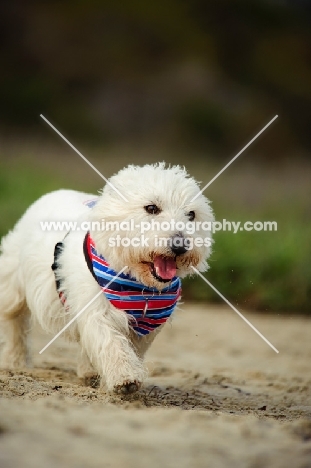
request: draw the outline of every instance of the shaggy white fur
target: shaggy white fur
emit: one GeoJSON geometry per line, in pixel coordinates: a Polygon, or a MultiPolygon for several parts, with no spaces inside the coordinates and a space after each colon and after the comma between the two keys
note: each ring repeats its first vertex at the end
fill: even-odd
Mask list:
{"type": "MultiPolygon", "coordinates": [[[[27,335],[30,317],[35,318],[46,332],[57,334],[99,291],[99,286],[88,269],[82,249],[85,233],[82,229],[68,232],[57,230],[43,231],[40,225],[41,221],[122,221],[134,219],[135,225],[150,220],[184,222],[213,221],[213,215],[208,200],[201,194],[192,204],[190,200],[199,192],[199,186],[180,166],[166,167],[164,163],[142,167],[128,166],[110,179],[111,183],[128,198],[126,203],[108,184],[104,187],[95,206],[90,209],[84,202],[96,196],[79,192],[62,190],[45,195],[31,206],[8,235],[2,239],[0,262],[0,323],[4,341],[1,357],[1,367],[24,367],[27,360],[27,335]],[[66,308],[60,301],[55,285],[55,278],[51,268],[55,244],[62,241],[64,246],[58,261],[59,269],[57,273],[62,280],[62,289],[66,296],[66,308]]],[[[143,362],[143,356],[162,326],[145,337],[137,336],[129,324],[129,316],[120,309],[116,309],[103,294],[63,333],[68,339],[80,342],[82,349],[77,371],[79,376],[87,378],[95,374],[100,374],[102,384],[108,391],[133,392],[139,388],[146,374],[143,362]]],[[[211,252],[210,245],[204,245],[188,250],[156,245],[156,236],[169,239],[198,238],[211,237],[211,233],[200,229],[191,235],[181,231],[171,230],[149,231],[144,234],[148,237],[149,246],[129,247],[111,246],[110,237],[118,234],[123,238],[141,237],[138,229],[133,231],[89,230],[98,251],[117,273],[127,264],[128,273],[146,286],[161,289],[166,286],[171,273],[165,273],[165,262],[176,267],[176,275],[182,277],[192,273],[191,264],[201,271],[207,270],[206,260],[211,252]],[[154,266],[155,259],[164,262],[159,269],[154,266]],[[164,270],[164,279],[160,276],[164,270]]]]}

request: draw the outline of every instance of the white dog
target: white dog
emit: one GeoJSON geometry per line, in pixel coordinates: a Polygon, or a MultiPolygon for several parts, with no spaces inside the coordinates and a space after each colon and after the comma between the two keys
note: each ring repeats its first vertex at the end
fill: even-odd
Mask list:
{"type": "Polygon", "coordinates": [[[132,393],[139,389],[146,373],[143,363],[143,357],[150,344],[172,314],[180,295],[180,279],[193,272],[192,265],[200,271],[207,270],[206,260],[211,252],[210,232],[202,228],[202,222],[213,222],[213,215],[208,200],[202,195],[191,201],[199,192],[199,185],[179,166],[166,168],[164,163],[140,167],[130,166],[113,176],[98,197],[80,192],[61,190],[45,195],[31,206],[9,234],[2,240],[0,262],[0,327],[4,340],[1,356],[1,366],[7,368],[24,367],[27,361],[27,336],[30,314],[49,333],[56,334],[90,302],[92,302],[63,333],[68,339],[79,342],[82,348],[77,370],[78,376],[86,378],[97,373],[101,378],[101,384],[109,391],[132,393]],[[59,224],[57,229],[44,230],[42,222],[76,222],[69,227],[59,224]],[[105,222],[109,228],[97,229],[105,222]],[[124,195],[126,202],[114,188],[124,195]]]}

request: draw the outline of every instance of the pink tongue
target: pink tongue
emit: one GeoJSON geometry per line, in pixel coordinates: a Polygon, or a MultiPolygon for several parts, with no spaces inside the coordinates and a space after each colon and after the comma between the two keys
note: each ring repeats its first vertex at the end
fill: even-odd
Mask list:
{"type": "Polygon", "coordinates": [[[176,272],[176,263],[174,259],[169,257],[156,256],[154,260],[154,267],[157,275],[162,278],[165,279],[171,279],[175,276],[176,272]]]}

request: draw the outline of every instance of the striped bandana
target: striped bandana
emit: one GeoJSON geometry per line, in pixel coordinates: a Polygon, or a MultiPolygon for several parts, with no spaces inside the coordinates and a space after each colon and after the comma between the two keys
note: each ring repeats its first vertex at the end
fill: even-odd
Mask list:
{"type": "Polygon", "coordinates": [[[128,275],[121,273],[117,278],[117,273],[112,269],[104,258],[96,251],[94,242],[89,233],[85,236],[84,245],[84,253],[87,264],[93,276],[101,288],[106,297],[113,306],[126,312],[129,316],[133,330],[140,336],[147,335],[158,327],[166,322],[173,312],[180,297],[181,293],[181,282],[178,277],[174,277],[171,282],[169,287],[165,288],[160,292],[155,288],[149,288],[138,282],[133,278],[128,275]],[[113,281],[107,289],[106,286],[112,279],[113,281]]]}

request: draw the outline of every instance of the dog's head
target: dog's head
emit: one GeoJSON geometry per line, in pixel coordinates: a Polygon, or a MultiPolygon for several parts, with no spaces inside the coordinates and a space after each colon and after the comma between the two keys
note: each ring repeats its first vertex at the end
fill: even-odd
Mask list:
{"type": "Polygon", "coordinates": [[[110,182],[128,201],[124,200],[109,184],[105,186],[97,203],[90,212],[92,228],[91,235],[95,242],[97,251],[106,258],[112,268],[118,272],[127,264],[129,274],[148,287],[154,287],[160,290],[168,286],[174,276],[184,277],[193,272],[191,265],[203,272],[207,269],[206,259],[211,255],[211,223],[214,219],[208,200],[201,193],[195,200],[191,201],[199,192],[199,187],[196,181],[187,174],[186,170],[179,166],[165,167],[165,162],[154,165],[139,166],[129,166],[110,178],[110,182]]]}

